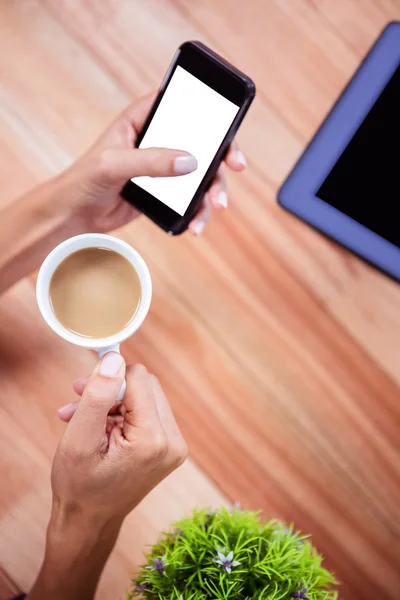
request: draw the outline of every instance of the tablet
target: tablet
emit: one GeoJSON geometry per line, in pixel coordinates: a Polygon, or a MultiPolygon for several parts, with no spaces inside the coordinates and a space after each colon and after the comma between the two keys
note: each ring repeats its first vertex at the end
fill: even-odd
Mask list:
{"type": "Polygon", "coordinates": [[[278,202],[286,209],[400,282],[400,22],[392,22],[385,28],[282,186],[278,194],[278,202]]]}

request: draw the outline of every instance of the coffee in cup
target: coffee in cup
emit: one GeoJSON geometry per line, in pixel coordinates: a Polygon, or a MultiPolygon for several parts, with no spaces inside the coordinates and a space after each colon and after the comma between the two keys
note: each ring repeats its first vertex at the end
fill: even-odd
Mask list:
{"type": "MultiPolygon", "coordinates": [[[[137,331],[145,319],[151,303],[152,285],[149,271],[142,257],[127,243],[117,238],[102,234],[82,234],[67,240],[52,250],[43,263],[38,275],[36,290],[38,304],[41,314],[53,331],[65,340],[79,346],[97,351],[99,357],[110,351],[119,352],[121,343],[137,331]]],[[[126,385],[124,382],[117,400],[123,399],[126,385]]]]}
{"type": "Polygon", "coordinates": [[[55,270],[50,281],[49,292],[49,299],[56,318],[68,330],[78,335],[93,339],[104,338],[117,334],[124,329],[135,316],[141,302],[142,290],[138,273],[129,261],[123,256],[117,252],[104,247],[91,247],[79,250],[66,257],[55,270]]]}

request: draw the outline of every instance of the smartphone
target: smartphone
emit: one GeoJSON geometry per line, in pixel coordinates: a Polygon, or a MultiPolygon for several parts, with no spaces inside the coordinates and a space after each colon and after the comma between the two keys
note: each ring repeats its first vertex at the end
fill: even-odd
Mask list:
{"type": "Polygon", "coordinates": [[[176,177],[137,177],[127,182],[122,191],[122,196],[169,234],[176,235],[184,232],[200,207],[201,201],[212,181],[255,95],[255,86],[252,80],[232,66],[200,42],[186,42],[178,49],[161,85],[159,92],[136,143],[137,148],[163,147],[187,151],[197,158],[198,166],[196,172],[176,177]]]}

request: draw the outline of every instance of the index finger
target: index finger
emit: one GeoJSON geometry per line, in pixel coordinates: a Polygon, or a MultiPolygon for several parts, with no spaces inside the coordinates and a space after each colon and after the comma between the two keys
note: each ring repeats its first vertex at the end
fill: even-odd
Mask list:
{"type": "Polygon", "coordinates": [[[234,171],[240,172],[240,171],[244,170],[247,165],[246,159],[244,155],[238,146],[238,145],[235,139],[231,145],[224,159],[227,166],[234,171]]]}
{"type": "Polygon", "coordinates": [[[136,431],[138,428],[149,429],[155,429],[160,427],[160,422],[154,390],[151,376],[143,365],[135,365],[127,368],[126,373],[126,391],[123,400],[123,404],[125,408],[123,431],[125,437],[129,442],[136,438],[136,431]]]}
{"type": "Polygon", "coordinates": [[[164,430],[169,439],[181,439],[182,435],[167,397],[157,377],[151,376],[153,388],[154,388],[155,395],[158,413],[164,430]]]}

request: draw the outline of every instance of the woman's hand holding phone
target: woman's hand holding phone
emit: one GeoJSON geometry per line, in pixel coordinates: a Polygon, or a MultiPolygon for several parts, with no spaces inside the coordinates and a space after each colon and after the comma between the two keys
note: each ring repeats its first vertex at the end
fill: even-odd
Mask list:
{"type": "MultiPolygon", "coordinates": [[[[134,207],[122,199],[120,192],[127,180],[139,176],[163,177],[170,176],[181,176],[195,170],[197,164],[195,158],[181,150],[156,148],[142,149],[135,148],[136,140],[157,94],[151,94],[135,102],[119,115],[89,150],[68,169],[57,178],[57,195],[58,201],[64,210],[69,211],[72,222],[76,224],[77,231],[107,232],[121,227],[140,215],[134,207]]],[[[189,229],[193,234],[200,235],[211,215],[212,208],[220,211],[227,208],[228,202],[226,180],[221,168],[203,199],[201,208],[190,224],[189,229]]],[[[246,160],[234,142],[226,155],[225,162],[232,171],[241,171],[246,167],[246,160]]]]}
{"type": "MultiPolygon", "coordinates": [[[[161,84],[159,91],[141,128],[136,141],[136,146],[141,149],[159,147],[184,149],[194,155],[198,162],[197,170],[184,178],[166,178],[134,177],[128,180],[121,193],[126,200],[171,235],[179,235],[189,228],[199,234],[210,210],[204,200],[216,178],[221,192],[224,183],[217,174],[223,160],[228,156],[227,162],[238,170],[244,166],[243,155],[229,151],[235,136],[255,96],[255,84],[250,78],[200,42],[185,42],[177,50],[161,84]],[[201,219],[190,225],[201,210],[201,219]]],[[[226,206],[227,197],[222,190],[217,201],[217,206],[226,206]]],[[[214,201],[211,193],[210,204],[214,201]]]]}
{"type": "MultiPolygon", "coordinates": [[[[142,212],[170,234],[180,234],[188,228],[195,235],[201,234],[214,209],[223,210],[227,207],[228,201],[225,177],[220,167],[222,159],[233,172],[245,169],[246,162],[243,155],[232,140],[255,94],[254,83],[200,44],[188,42],[180,48],[178,53],[191,83],[178,89],[164,106],[163,99],[172,88],[166,86],[168,75],[157,94],[152,94],[134,103],[119,115],[88,151],[65,171],[6,206],[1,214],[3,227],[2,243],[1,292],[5,290],[27,274],[37,269],[50,250],[69,237],[90,232],[109,232],[128,223],[142,212]],[[163,118],[161,130],[172,135],[149,140],[153,125],[163,111],[162,106],[167,107],[174,118],[163,118]],[[146,192],[145,186],[162,190],[161,195],[166,202],[146,192]],[[212,100],[210,107],[195,90],[205,93],[204,99],[212,100]],[[226,120],[229,113],[232,120],[230,127],[226,120]],[[17,234],[14,224],[18,222],[17,234]]],[[[175,59],[171,66],[176,67],[185,70],[175,59]]]]}

